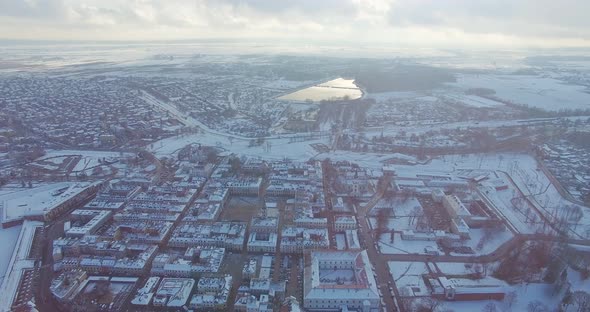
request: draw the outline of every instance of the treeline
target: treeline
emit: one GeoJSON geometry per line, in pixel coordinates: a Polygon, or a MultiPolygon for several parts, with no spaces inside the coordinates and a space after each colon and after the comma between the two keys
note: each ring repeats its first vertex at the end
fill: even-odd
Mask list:
{"type": "MultiPolygon", "coordinates": [[[[535,107],[524,104],[517,103],[507,100],[500,98],[492,94],[486,92],[482,93],[472,93],[470,94],[475,94],[481,97],[507,105],[518,109],[524,112],[525,116],[522,117],[535,118],[564,117],[575,116],[585,116],[590,115],[590,109],[569,109],[563,108],[556,111],[550,111],[535,107]]],[[[485,87],[480,89],[485,90],[485,87]]],[[[474,90],[476,89],[469,89],[474,90]]]]}
{"type": "Polygon", "coordinates": [[[456,82],[456,79],[450,70],[421,65],[402,65],[400,64],[388,69],[376,68],[360,70],[355,76],[355,83],[370,92],[412,91],[433,89],[440,86],[444,83],[451,82],[456,82]]]}

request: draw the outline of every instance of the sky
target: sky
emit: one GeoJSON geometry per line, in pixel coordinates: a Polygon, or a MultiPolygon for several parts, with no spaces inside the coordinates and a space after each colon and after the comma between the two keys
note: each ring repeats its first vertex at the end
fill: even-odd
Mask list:
{"type": "Polygon", "coordinates": [[[0,39],[49,40],[81,40],[102,41],[233,39],[259,41],[323,42],[345,44],[368,44],[407,47],[458,48],[462,47],[503,48],[561,48],[590,46],[590,1],[585,0],[356,0],[0,0],[0,39]]]}

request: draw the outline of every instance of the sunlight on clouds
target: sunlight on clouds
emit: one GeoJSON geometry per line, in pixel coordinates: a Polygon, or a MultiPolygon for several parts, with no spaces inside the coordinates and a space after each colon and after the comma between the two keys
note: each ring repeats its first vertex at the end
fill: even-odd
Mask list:
{"type": "Polygon", "coordinates": [[[555,9],[556,4],[548,0],[524,0],[516,3],[508,0],[483,0],[479,1],[457,0],[442,1],[424,0],[311,0],[289,1],[237,0],[45,0],[5,0],[0,3],[0,37],[11,39],[46,39],[145,40],[220,38],[247,38],[342,41],[350,42],[431,47],[499,47],[528,47],[590,46],[590,21],[584,16],[590,5],[581,1],[565,0],[559,11],[555,9]]]}

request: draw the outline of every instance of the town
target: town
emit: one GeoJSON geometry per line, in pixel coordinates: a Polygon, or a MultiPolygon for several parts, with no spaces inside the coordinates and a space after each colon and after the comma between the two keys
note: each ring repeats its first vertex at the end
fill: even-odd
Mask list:
{"type": "Polygon", "coordinates": [[[39,75],[11,72],[0,75],[0,236],[7,249],[1,260],[0,311],[404,311],[587,311],[590,307],[590,152],[590,111],[584,109],[564,110],[530,106],[508,97],[501,80],[508,75],[553,86],[566,80],[570,73],[544,68],[551,78],[495,71],[448,73],[427,65],[400,65],[400,60],[354,60],[361,65],[401,66],[411,78],[438,77],[429,90],[383,90],[363,73],[352,74],[351,60],[337,58],[198,55],[188,58],[160,55],[137,65],[73,65],[39,75]]]}

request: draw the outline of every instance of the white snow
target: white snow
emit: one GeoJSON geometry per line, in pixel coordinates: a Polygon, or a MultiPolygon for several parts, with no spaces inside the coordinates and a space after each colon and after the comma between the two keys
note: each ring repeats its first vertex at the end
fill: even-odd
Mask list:
{"type": "Polygon", "coordinates": [[[423,273],[428,275],[429,271],[425,263],[421,262],[397,262],[390,261],[388,265],[391,275],[400,293],[404,293],[410,296],[425,296],[431,294],[422,277],[423,273]]]}
{"type": "Polygon", "coordinates": [[[362,95],[362,91],[355,85],[353,80],[349,80],[341,78],[332,80],[303,89],[284,95],[278,98],[279,100],[298,101],[304,102],[305,101],[309,101],[318,102],[324,100],[341,99],[347,96],[351,99],[359,99],[362,95]]]}
{"type": "Polygon", "coordinates": [[[32,245],[35,231],[37,227],[42,227],[43,223],[36,221],[25,221],[18,236],[17,241],[18,242],[11,254],[10,262],[4,279],[0,285],[0,293],[3,293],[0,297],[0,311],[8,311],[16,293],[24,269],[32,269],[36,262],[27,258],[32,245]]]}
{"type": "Polygon", "coordinates": [[[249,146],[251,141],[234,137],[231,143],[227,136],[211,133],[200,133],[192,135],[168,138],[151,144],[149,149],[159,157],[168,156],[175,154],[186,145],[194,143],[200,143],[205,145],[216,146],[224,149],[229,152],[247,156],[258,157],[265,159],[271,159],[278,160],[286,158],[294,160],[307,160],[318,154],[310,144],[319,143],[328,144],[328,139],[317,139],[299,142],[291,142],[288,137],[280,137],[266,139],[270,144],[270,150],[266,150],[266,142],[259,146],[249,146]]]}
{"type": "MultiPolygon", "coordinates": [[[[524,212],[515,207],[511,201],[514,196],[522,196],[519,191],[532,200],[544,215],[550,218],[566,216],[564,205],[581,208],[582,218],[578,221],[568,220],[570,227],[570,234],[575,237],[590,237],[590,208],[569,202],[562,197],[546,175],[539,169],[536,159],[527,154],[499,153],[491,154],[449,155],[433,159],[428,163],[411,166],[407,165],[391,165],[397,170],[403,170],[409,172],[433,172],[438,173],[443,172],[456,175],[459,171],[477,169],[497,173],[500,178],[505,178],[507,173],[515,183],[509,185],[509,190],[499,191],[492,195],[495,201],[503,203],[500,207],[505,217],[520,231],[524,233],[536,233],[543,226],[537,215],[537,222],[529,223],[524,223],[524,212]],[[518,185],[519,190],[515,190],[518,185]]],[[[531,209],[532,214],[536,213],[536,209],[531,209]]]]}
{"type": "Polygon", "coordinates": [[[13,252],[17,242],[18,237],[22,227],[22,225],[20,225],[7,228],[0,228],[0,245],[3,246],[3,251],[0,257],[0,286],[5,275],[13,252]]]}
{"type": "Polygon", "coordinates": [[[435,241],[404,240],[400,237],[402,236],[398,233],[394,233],[394,241],[392,244],[390,233],[381,234],[378,244],[380,252],[384,254],[426,254],[425,249],[427,247],[432,247],[437,248],[437,245],[435,241]]]}
{"type": "Polygon", "coordinates": [[[100,182],[93,183],[85,182],[61,182],[48,184],[32,188],[19,189],[9,193],[5,193],[0,196],[0,203],[2,222],[21,218],[26,215],[37,215],[45,213],[80,193],[92,185],[100,182]]]}
{"type": "Polygon", "coordinates": [[[496,97],[516,103],[539,108],[550,111],[556,111],[564,109],[590,109],[590,94],[584,86],[568,84],[556,79],[537,76],[505,75],[483,74],[466,74],[458,75],[456,83],[451,84],[464,89],[475,88],[488,88],[496,91],[496,97]]]}

